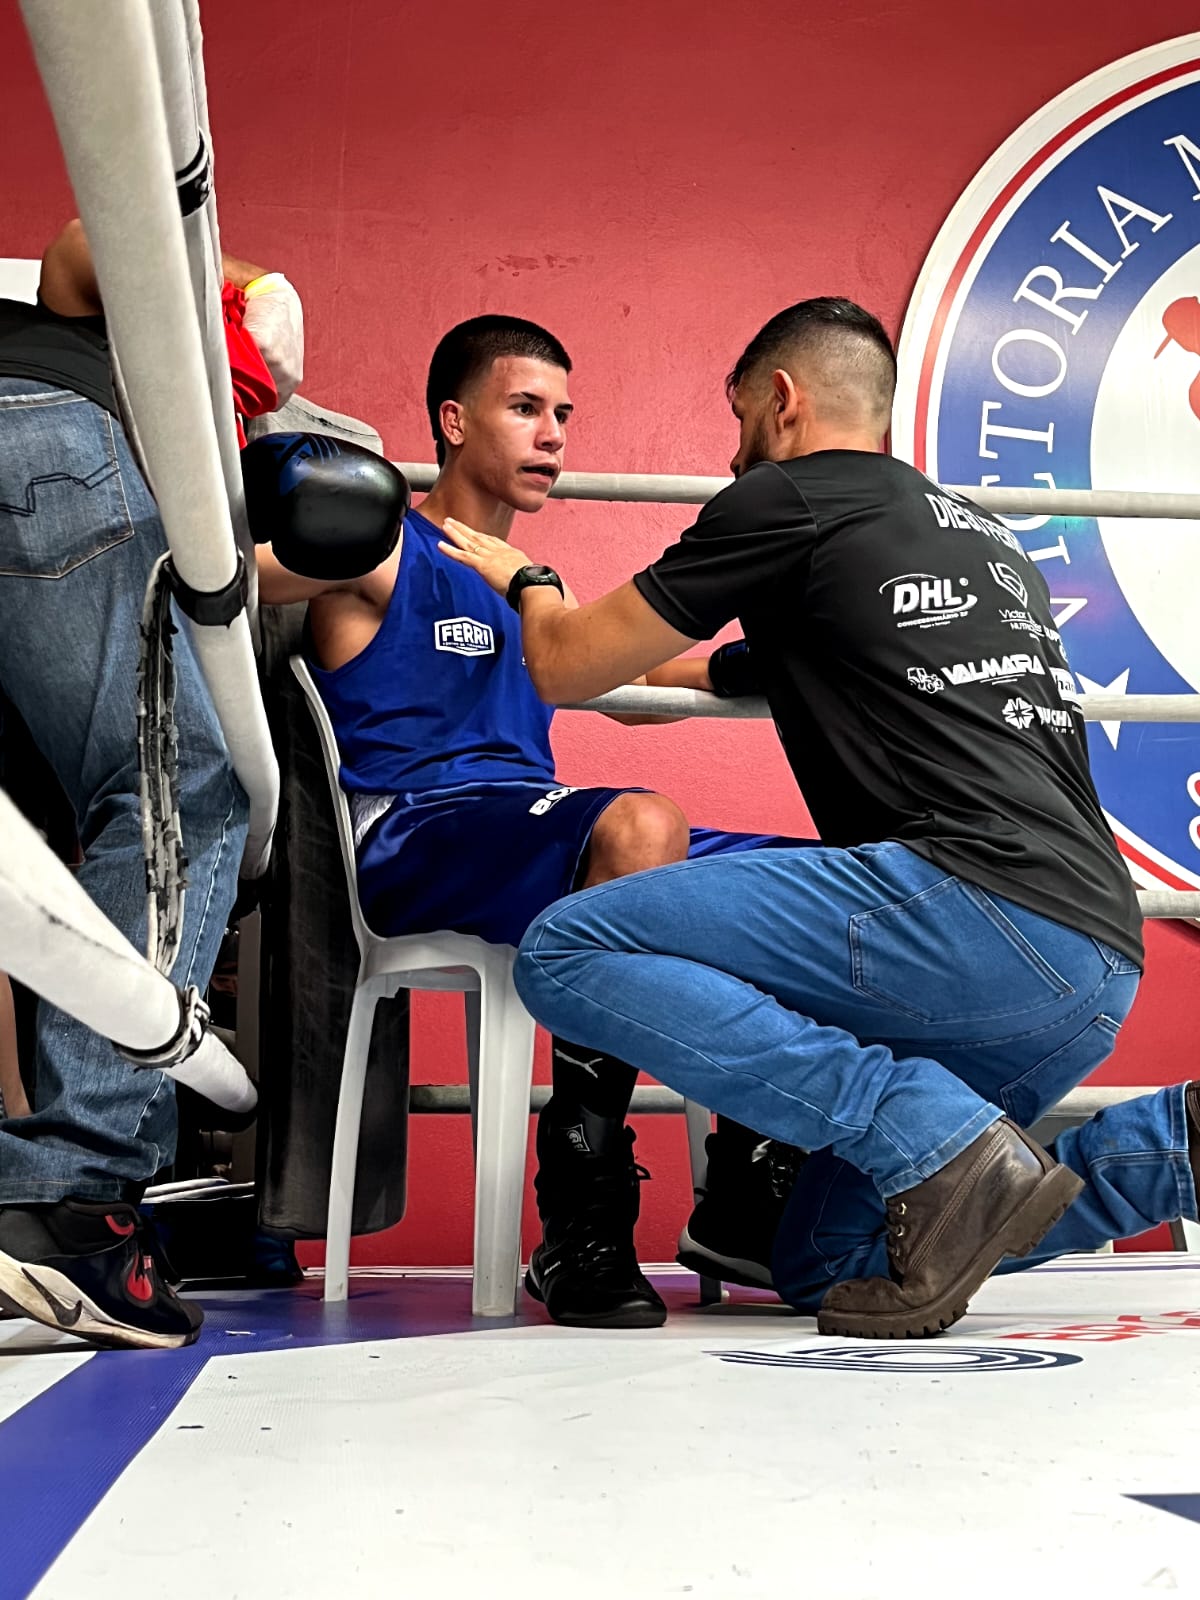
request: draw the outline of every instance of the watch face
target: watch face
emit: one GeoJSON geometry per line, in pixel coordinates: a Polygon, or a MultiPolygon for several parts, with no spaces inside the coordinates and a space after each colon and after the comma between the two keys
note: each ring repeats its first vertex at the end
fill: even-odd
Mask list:
{"type": "Polygon", "coordinates": [[[519,597],[529,587],[553,586],[561,595],[563,591],[562,583],[557,573],[550,567],[539,564],[530,564],[516,571],[510,583],[506,598],[514,610],[519,609],[519,597]]]}

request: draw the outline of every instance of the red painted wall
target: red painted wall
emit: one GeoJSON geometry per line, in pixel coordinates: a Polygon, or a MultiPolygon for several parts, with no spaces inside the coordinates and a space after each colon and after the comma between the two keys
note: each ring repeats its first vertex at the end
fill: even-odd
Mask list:
{"type": "MultiPolygon", "coordinates": [[[[931,239],[967,181],[1013,128],[1061,89],[1113,59],[1196,26],[1190,0],[1137,8],[1121,0],[1015,0],[1003,7],[970,8],[945,0],[817,8],[691,0],[612,0],[557,9],[525,1],[396,6],[392,0],[258,0],[252,7],[210,0],[203,7],[223,236],[229,249],[286,270],[305,296],[310,336],[306,393],[374,422],[396,459],[431,459],[421,400],[426,362],[438,335],[458,319],[483,311],[512,310],[550,325],[577,361],[568,466],[596,470],[723,472],[735,442],[720,379],[755,328],[781,305],[813,293],[845,293],[874,309],[894,332],[931,239]]],[[[568,782],[642,783],[671,793],[698,822],[801,831],[806,817],[768,728],[705,724],[629,731],[580,714],[561,716],[555,744],[568,782]]],[[[0,255],[36,255],[72,206],[56,143],[12,0],[0,5],[0,255]]],[[[1149,977],[1105,1079],[1157,1083],[1194,1073],[1200,1036],[1194,1005],[1200,945],[1186,928],[1151,927],[1149,977]]],[[[470,1259],[470,1176],[466,1119],[426,1119],[414,1129],[409,1220],[396,1232],[360,1246],[358,1259],[459,1262],[470,1259]]],[[[552,506],[518,533],[523,546],[560,566],[583,597],[600,593],[650,559],[686,521],[677,509],[552,506]]],[[[688,1197],[681,1122],[644,1120],[638,1150],[656,1177],[644,1192],[643,1258],[667,1259],[688,1197]]],[[[424,1082],[465,1077],[457,1007],[429,998],[418,1004],[413,1076],[424,1082]]]]}

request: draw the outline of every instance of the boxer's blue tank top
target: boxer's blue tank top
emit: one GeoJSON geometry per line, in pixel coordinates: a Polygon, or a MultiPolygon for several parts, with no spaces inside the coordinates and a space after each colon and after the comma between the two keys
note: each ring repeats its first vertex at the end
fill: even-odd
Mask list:
{"type": "Polygon", "coordinates": [[[415,511],[404,522],[402,551],[394,591],[378,632],[359,654],[335,670],[323,670],[307,648],[312,673],[332,721],[342,758],[341,781],[347,793],[395,794],[493,782],[553,782],[554,773],[549,731],[553,710],[539,700],[523,663],[520,619],[478,575],[438,550],[441,530],[415,511]]]}

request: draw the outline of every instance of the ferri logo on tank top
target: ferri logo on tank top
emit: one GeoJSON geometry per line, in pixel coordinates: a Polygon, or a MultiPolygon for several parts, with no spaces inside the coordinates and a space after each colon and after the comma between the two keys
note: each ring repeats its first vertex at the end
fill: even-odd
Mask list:
{"type": "MultiPolygon", "coordinates": [[[[1131,55],[1081,81],[1028,120],[985,165],[950,213],[921,272],[900,340],[900,381],[893,420],[894,451],[942,483],[1200,493],[1200,33],[1131,55]]],[[[1177,520],[1004,518],[1050,585],[1055,620],[1080,688],[1097,694],[1200,692],[1200,525],[1177,520]]],[[[1093,769],[1103,804],[1136,881],[1178,888],[1200,888],[1200,726],[1109,723],[1089,727],[1093,769]]]]}
{"type": "Polygon", "coordinates": [[[464,616],[434,621],[435,649],[467,656],[481,656],[495,653],[495,640],[492,626],[464,616]]]}

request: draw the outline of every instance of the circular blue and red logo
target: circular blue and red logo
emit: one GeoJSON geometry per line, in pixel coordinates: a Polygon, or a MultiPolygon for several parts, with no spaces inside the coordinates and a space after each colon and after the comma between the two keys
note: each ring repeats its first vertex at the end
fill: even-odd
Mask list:
{"type": "MultiPolygon", "coordinates": [[[[952,211],[924,264],[903,328],[893,435],[894,452],[941,482],[961,485],[1153,490],[1200,494],[1200,33],[1129,56],[1074,86],[1025,123],[983,168],[952,211]]],[[[1083,692],[1114,694],[1200,692],[1200,524],[1162,519],[1005,518],[1048,581],[1069,662],[1083,692]]],[[[1103,805],[1137,882],[1181,889],[1200,888],[1200,725],[1105,723],[1089,727],[1092,766],[1103,805]]]]}

